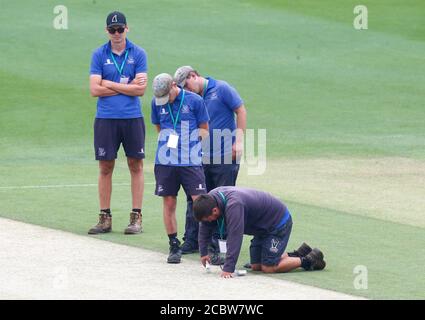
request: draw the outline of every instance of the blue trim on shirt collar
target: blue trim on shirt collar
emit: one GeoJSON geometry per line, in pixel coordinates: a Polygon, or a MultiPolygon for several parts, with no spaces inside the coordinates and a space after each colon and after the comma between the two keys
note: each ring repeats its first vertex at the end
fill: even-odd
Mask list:
{"type": "Polygon", "coordinates": [[[208,80],[208,83],[206,91],[208,92],[209,89],[211,89],[216,86],[216,80],[214,78],[210,77],[208,77],[204,78],[208,80]]]}

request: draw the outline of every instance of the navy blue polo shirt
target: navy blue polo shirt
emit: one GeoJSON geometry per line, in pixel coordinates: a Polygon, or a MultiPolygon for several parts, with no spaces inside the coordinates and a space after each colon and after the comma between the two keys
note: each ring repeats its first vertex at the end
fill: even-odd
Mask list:
{"type": "MultiPolygon", "coordinates": [[[[90,75],[99,75],[104,79],[120,83],[121,76],[114,63],[111,55],[113,55],[119,68],[124,61],[127,50],[128,55],[123,68],[122,76],[129,77],[128,84],[134,79],[137,73],[147,73],[147,56],[145,50],[135,45],[126,38],[126,50],[119,56],[111,52],[111,45],[110,41],[93,52],[90,70],[90,75]]],[[[138,118],[143,116],[141,108],[140,98],[136,96],[130,96],[122,94],[106,97],[99,97],[97,103],[97,109],[96,118],[117,119],[125,119],[138,118]]]]}
{"type": "MultiPolygon", "coordinates": [[[[227,251],[225,264],[223,270],[227,272],[233,272],[240,252],[244,234],[249,235],[258,236],[265,235],[286,223],[291,216],[285,204],[280,200],[271,194],[261,191],[248,188],[225,186],[211,190],[209,194],[216,200],[224,218],[227,235],[227,251]],[[225,204],[219,193],[221,192],[226,200],[225,204]]],[[[208,247],[213,231],[217,230],[217,221],[212,222],[201,222],[199,226],[199,247],[201,256],[208,255],[208,247]]]]}
{"type": "Polygon", "coordinates": [[[202,154],[201,156],[202,147],[199,141],[199,125],[209,121],[209,116],[203,99],[198,95],[188,91],[180,89],[180,92],[172,104],[157,106],[154,99],[152,99],[152,105],[151,120],[154,125],[160,125],[161,130],[158,140],[158,146],[156,154],[155,164],[159,165],[180,166],[202,166],[202,154]],[[175,119],[176,119],[181,104],[181,108],[175,131],[179,137],[178,148],[169,148],[167,145],[170,134],[174,132],[174,126],[172,118],[170,114],[170,108],[175,119]],[[184,92],[184,100],[182,100],[184,92]]]}
{"type": "Polygon", "coordinates": [[[213,164],[213,158],[220,159],[223,164],[223,158],[227,155],[232,153],[232,145],[235,141],[235,137],[232,139],[225,139],[221,138],[221,144],[219,143],[214,144],[213,130],[216,129],[222,130],[227,129],[231,132],[236,129],[235,112],[236,109],[243,105],[243,101],[237,91],[225,81],[217,80],[207,76],[208,81],[208,85],[205,93],[203,97],[210,117],[209,127],[210,133],[210,152],[205,152],[204,159],[209,159],[210,163],[213,164]]]}

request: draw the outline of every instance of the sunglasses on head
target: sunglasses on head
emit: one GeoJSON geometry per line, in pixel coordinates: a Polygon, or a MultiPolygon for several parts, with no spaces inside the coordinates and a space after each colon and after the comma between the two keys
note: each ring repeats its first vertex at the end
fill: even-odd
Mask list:
{"type": "Polygon", "coordinates": [[[118,31],[118,33],[122,34],[125,30],[125,28],[124,27],[120,27],[116,28],[110,27],[111,28],[107,28],[108,32],[111,34],[115,34],[116,31],[118,31]]]}

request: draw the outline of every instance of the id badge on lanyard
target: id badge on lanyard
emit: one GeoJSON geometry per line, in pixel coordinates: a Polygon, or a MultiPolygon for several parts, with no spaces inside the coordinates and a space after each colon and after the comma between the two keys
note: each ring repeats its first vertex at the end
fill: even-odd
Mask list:
{"type": "Polygon", "coordinates": [[[167,143],[167,147],[174,149],[176,149],[178,146],[179,136],[177,134],[173,133],[171,134],[170,135],[167,143]]]}
{"type": "Polygon", "coordinates": [[[227,253],[227,241],[222,239],[220,239],[218,240],[220,253],[225,254],[227,253]]]}
{"type": "Polygon", "coordinates": [[[177,114],[175,118],[174,117],[170,104],[168,103],[169,112],[174,128],[174,132],[169,135],[169,138],[167,143],[167,147],[174,149],[178,148],[179,136],[176,131],[178,120],[179,122],[179,117],[182,106],[184,101],[185,96],[185,92],[183,89],[182,94],[182,96],[177,114]]]}
{"type": "MultiPolygon", "coordinates": [[[[221,254],[226,254],[227,252],[227,241],[223,239],[225,232],[225,223],[223,215],[220,220],[218,222],[218,226],[219,230],[220,238],[218,241],[219,245],[219,250],[221,254]]],[[[219,192],[219,194],[223,201],[224,208],[226,208],[227,203],[227,199],[226,198],[222,192],[219,192]]]]}
{"type": "Polygon", "coordinates": [[[129,82],[129,77],[126,77],[121,75],[120,79],[120,83],[123,84],[128,84],[129,82]]]}
{"type": "Polygon", "coordinates": [[[128,50],[126,50],[125,54],[124,59],[120,67],[118,65],[114,56],[112,52],[111,53],[111,57],[114,64],[116,68],[120,75],[120,83],[123,84],[128,84],[129,82],[129,77],[127,77],[123,75],[123,71],[128,55],[128,50]]]}

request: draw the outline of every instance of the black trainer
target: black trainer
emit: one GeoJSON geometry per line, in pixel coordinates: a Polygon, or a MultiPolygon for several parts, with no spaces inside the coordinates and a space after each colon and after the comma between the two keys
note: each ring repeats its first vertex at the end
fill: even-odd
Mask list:
{"type": "Polygon", "coordinates": [[[307,262],[307,266],[302,268],[308,271],[321,270],[322,270],[326,267],[326,263],[324,260],[324,256],[322,252],[318,249],[314,248],[308,255],[301,259],[305,259],[307,262]]]}
{"type": "Polygon", "coordinates": [[[225,261],[225,259],[220,253],[216,252],[209,252],[209,254],[210,260],[212,265],[224,265],[225,261]]]}
{"type": "Polygon", "coordinates": [[[184,254],[190,254],[195,253],[199,251],[199,249],[198,245],[196,245],[190,242],[186,241],[185,241],[180,248],[183,255],[184,254]]]}
{"type": "Polygon", "coordinates": [[[180,245],[180,241],[177,239],[170,241],[170,248],[169,255],[167,259],[167,263],[177,264],[181,262],[182,250],[181,252],[180,245]]]}
{"type": "Polygon", "coordinates": [[[308,244],[304,243],[298,248],[298,249],[292,252],[288,252],[288,256],[291,257],[304,257],[308,255],[312,250],[312,249],[308,244]]]}

